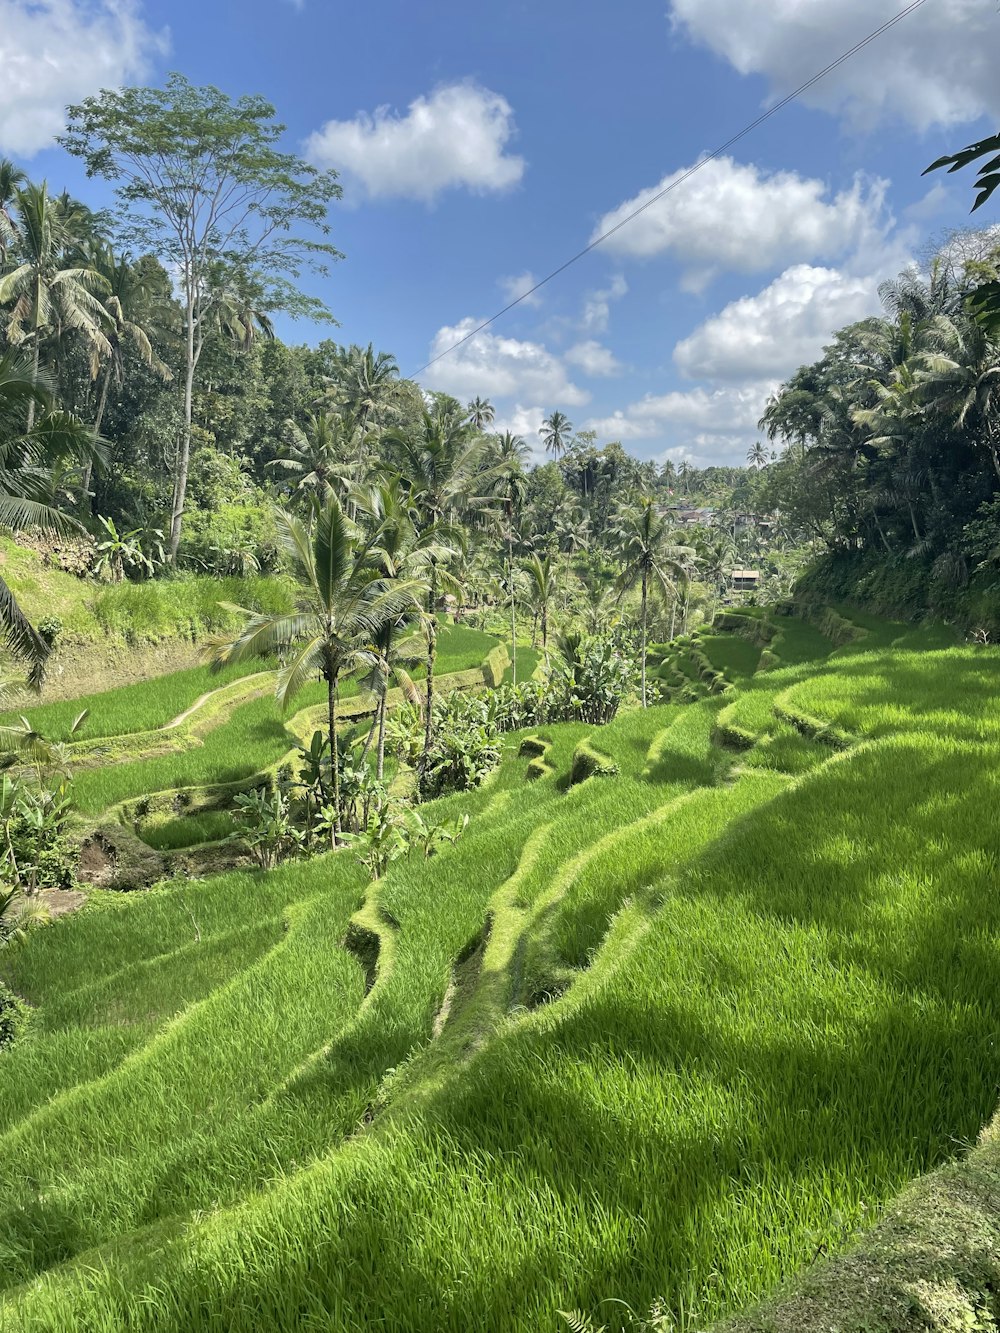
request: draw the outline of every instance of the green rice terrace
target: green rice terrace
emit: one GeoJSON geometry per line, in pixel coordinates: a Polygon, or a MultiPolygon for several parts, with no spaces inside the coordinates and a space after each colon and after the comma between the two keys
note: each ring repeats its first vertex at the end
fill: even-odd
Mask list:
{"type": "MultiPolygon", "coordinates": [[[[142,894],[93,890],[86,906],[2,952],[0,975],[32,1007],[24,1035],[0,1056],[0,1327],[4,1330],[555,1330],[568,1327],[699,1329],[730,1319],[737,1330],[985,1328],[997,1308],[1000,1160],[987,1132],[1000,1087],[1000,898],[997,894],[1000,658],[995,650],[839,609],[798,616],[724,612],[713,627],[649,654],[669,702],[623,711],[606,727],[568,722],[504,736],[502,763],[480,788],[423,806],[427,819],[469,819],[463,836],[428,860],[411,851],[374,882],[348,850],[278,866],[170,879],[142,894]]],[[[267,670],[207,680],[197,669],[90,700],[87,732],[74,739],[78,805],[92,824],[133,824],[152,856],[219,844],[231,821],[206,795],[278,765],[319,700],[305,691],[285,726],[267,670]]],[[[441,635],[438,671],[463,686],[497,640],[457,626],[441,635]]],[[[52,735],[71,723],[78,704],[36,710],[52,735]]]]}

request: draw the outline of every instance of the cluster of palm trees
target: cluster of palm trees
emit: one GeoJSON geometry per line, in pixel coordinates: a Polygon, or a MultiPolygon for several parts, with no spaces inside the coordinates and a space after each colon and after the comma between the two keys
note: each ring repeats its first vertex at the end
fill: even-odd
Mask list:
{"type": "Polygon", "coordinates": [[[926,559],[959,584],[970,572],[966,527],[1000,490],[1000,347],[967,309],[967,295],[986,272],[996,271],[1000,255],[994,236],[983,233],[974,261],[965,256],[959,267],[947,250],[924,276],[912,269],[880,288],[885,314],[842,329],[819,363],[800,369],[769,402],[760,425],[772,440],[781,439],[788,448],[775,476],[781,504],[833,547],[880,552],[883,559],[899,557],[926,559]]]}
{"type": "Polygon", "coordinates": [[[377,778],[383,775],[387,697],[391,681],[403,683],[414,694],[404,668],[411,658],[399,648],[418,629],[425,636],[424,765],[428,762],[433,738],[435,669],[440,595],[454,584],[447,568],[459,539],[458,519],[473,498],[473,484],[483,476],[479,461],[486,442],[467,419],[445,410],[424,411],[419,428],[380,437],[380,464],[360,486],[335,473],[319,485],[314,467],[299,479],[306,517],[280,510],[278,524],[285,559],[302,588],[301,609],[289,614],[271,615],[242,612],[245,626],[235,638],[214,644],[210,653],[218,665],[278,652],[284,661],[277,680],[277,698],[283,707],[317,673],[327,684],[327,732],[332,764],[335,841],[343,831],[336,707],[339,683],[347,674],[361,674],[379,698],[369,743],[377,736],[377,778]]]}
{"type": "MultiPolygon", "coordinates": [[[[125,372],[124,347],[130,343],[142,360],[166,380],[171,372],[155,353],[145,322],[151,269],[116,255],[103,236],[99,218],[66,194],[51,195],[46,183],[33,184],[10,161],[0,159],[0,523],[11,528],[31,527],[64,532],[80,525],[66,513],[89,488],[93,466],[101,458],[100,433],[111,385],[122,382],[125,372]],[[67,412],[56,403],[56,371],[66,359],[82,352],[93,388],[88,411],[67,412]]],[[[32,676],[38,679],[49,650],[47,642],[32,629],[6,585],[0,585],[0,623],[8,650],[26,662],[32,676]]]]}

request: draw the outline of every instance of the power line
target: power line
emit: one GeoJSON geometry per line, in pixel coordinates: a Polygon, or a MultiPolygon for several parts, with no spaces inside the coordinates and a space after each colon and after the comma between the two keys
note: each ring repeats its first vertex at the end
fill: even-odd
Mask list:
{"type": "Polygon", "coordinates": [[[915,0],[805,82],[765,111],[722,144],[685,171],[671,183],[625,217],[488,319],[432,358],[409,377],[413,379],[475,337],[616,234],[648,209],[660,201],[710,163],[721,156],[765,122],[925,4],[927,0],[915,0]]]}

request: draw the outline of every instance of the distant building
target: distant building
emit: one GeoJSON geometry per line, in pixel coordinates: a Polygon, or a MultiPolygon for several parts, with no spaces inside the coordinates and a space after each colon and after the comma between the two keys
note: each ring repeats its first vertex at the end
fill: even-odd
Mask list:
{"type": "Polygon", "coordinates": [[[733,591],[740,592],[753,592],[758,589],[761,577],[760,570],[734,569],[731,573],[731,586],[733,591]]]}
{"type": "Polygon", "coordinates": [[[672,505],[667,508],[667,513],[678,523],[685,526],[712,526],[715,521],[715,512],[713,508],[681,506],[672,505]]]}

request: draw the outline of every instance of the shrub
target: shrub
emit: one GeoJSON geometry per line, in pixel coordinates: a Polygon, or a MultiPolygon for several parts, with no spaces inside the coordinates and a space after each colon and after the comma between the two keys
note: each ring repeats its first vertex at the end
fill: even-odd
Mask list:
{"type": "Polygon", "coordinates": [[[30,1016],[30,1009],[26,1002],[9,990],[4,983],[0,980],[0,1052],[11,1045],[22,1034],[30,1016]]]}
{"type": "Polygon", "coordinates": [[[614,718],[623,699],[635,690],[638,678],[638,665],[623,652],[612,639],[601,637],[586,639],[579,635],[562,635],[559,645],[560,655],[551,666],[545,698],[547,719],[553,721],[580,721],[596,724],[605,724],[614,718]]]}
{"type": "Polygon", "coordinates": [[[3,880],[32,894],[42,888],[69,888],[73,882],[73,869],[66,834],[66,823],[70,808],[66,783],[62,780],[52,787],[4,774],[0,783],[0,829],[5,850],[5,861],[2,874],[3,880]]]}

